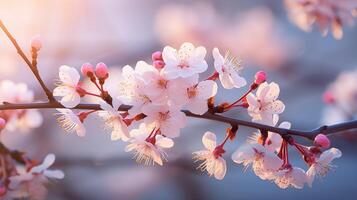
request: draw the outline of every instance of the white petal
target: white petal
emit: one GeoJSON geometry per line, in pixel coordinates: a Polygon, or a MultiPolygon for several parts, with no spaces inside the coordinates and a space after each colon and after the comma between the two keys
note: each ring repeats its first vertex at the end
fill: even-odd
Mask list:
{"type": "Polygon", "coordinates": [[[194,100],[196,101],[192,101],[186,106],[189,111],[195,114],[200,115],[201,115],[207,112],[208,109],[207,100],[194,100]]]}
{"type": "Polygon", "coordinates": [[[254,157],[255,153],[251,145],[247,144],[245,144],[239,148],[233,153],[231,158],[235,163],[240,164],[244,162],[245,161],[250,160],[254,157]]]}
{"type": "Polygon", "coordinates": [[[217,89],[218,89],[217,85],[214,81],[210,80],[200,82],[197,86],[197,89],[199,93],[198,96],[201,99],[209,99],[211,97],[215,96],[217,93],[217,89]]]}
{"type": "Polygon", "coordinates": [[[259,103],[256,97],[252,94],[248,94],[246,97],[246,99],[248,104],[251,109],[255,109],[255,108],[259,107],[259,103]]]}
{"type": "Polygon", "coordinates": [[[69,94],[72,94],[75,90],[74,88],[66,86],[59,86],[55,88],[53,92],[53,95],[56,96],[65,96],[69,94]]]}
{"type": "Polygon", "coordinates": [[[59,74],[60,80],[64,83],[68,84],[72,86],[76,86],[78,84],[80,77],[80,76],[77,70],[74,68],[64,65],[62,65],[59,69],[59,74]]]}
{"type": "Polygon", "coordinates": [[[64,178],[64,174],[63,171],[59,170],[45,170],[44,173],[45,176],[49,178],[62,179],[64,178]]]}
{"type": "Polygon", "coordinates": [[[213,151],[216,147],[216,135],[214,133],[207,131],[202,138],[202,143],[204,144],[205,148],[211,151],[213,151]]]}
{"type": "Polygon", "coordinates": [[[216,163],[214,164],[216,164],[214,174],[215,178],[219,180],[222,180],[225,176],[227,168],[226,166],[226,162],[223,158],[219,157],[220,158],[216,159],[216,163]]]}
{"type": "Polygon", "coordinates": [[[212,52],[214,59],[214,66],[216,71],[220,74],[222,73],[222,67],[224,64],[225,59],[224,58],[220,53],[218,48],[214,48],[212,51],[212,52]]]}
{"type": "Polygon", "coordinates": [[[63,97],[60,102],[64,107],[68,108],[72,108],[76,106],[80,103],[80,96],[79,94],[75,92],[75,93],[70,94],[63,97]]]}
{"type": "Polygon", "coordinates": [[[166,137],[160,136],[162,135],[157,135],[156,138],[156,145],[162,148],[169,148],[173,147],[174,143],[172,139],[166,137]]]}
{"type": "Polygon", "coordinates": [[[32,173],[41,173],[45,170],[47,169],[54,163],[55,159],[55,155],[53,154],[48,154],[45,158],[42,164],[34,167],[31,170],[32,173]]]}
{"type": "Polygon", "coordinates": [[[342,156],[342,152],[339,149],[335,148],[331,148],[327,150],[322,153],[319,158],[318,161],[323,164],[329,164],[331,162],[336,158],[338,158],[342,156]]]}

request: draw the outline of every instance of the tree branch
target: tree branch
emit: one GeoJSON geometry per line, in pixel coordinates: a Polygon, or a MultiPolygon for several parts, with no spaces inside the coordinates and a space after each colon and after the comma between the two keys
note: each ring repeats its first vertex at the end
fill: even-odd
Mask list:
{"type": "MultiPolygon", "coordinates": [[[[352,129],[357,129],[357,120],[342,123],[328,126],[322,126],[316,129],[309,131],[305,131],[290,129],[285,129],[252,122],[248,121],[231,118],[216,114],[213,114],[208,112],[202,115],[198,115],[194,114],[187,110],[182,110],[186,115],[186,116],[195,118],[206,119],[216,121],[233,125],[243,126],[277,133],[283,136],[289,135],[302,137],[310,140],[314,140],[315,136],[320,133],[323,134],[328,135],[339,132],[352,129]]],[[[37,103],[19,104],[15,104],[4,102],[4,104],[0,106],[0,110],[5,110],[28,109],[46,109],[65,108],[60,103],[56,102],[37,103]]],[[[102,110],[99,104],[80,104],[72,109],[93,110],[102,110]]],[[[127,105],[122,105],[119,109],[119,111],[127,111],[132,107],[127,105]]]]}
{"type": "Polygon", "coordinates": [[[21,58],[25,61],[40,84],[42,88],[47,96],[47,97],[50,102],[54,102],[56,101],[52,93],[46,86],[42,79],[36,66],[32,65],[32,64],[25,54],[21,48],[18,44],[16,40],[11,34],[3,23],[1,19],[0,20],[0,28],[1,28],[12,43],[16,49],[21,58]]]}

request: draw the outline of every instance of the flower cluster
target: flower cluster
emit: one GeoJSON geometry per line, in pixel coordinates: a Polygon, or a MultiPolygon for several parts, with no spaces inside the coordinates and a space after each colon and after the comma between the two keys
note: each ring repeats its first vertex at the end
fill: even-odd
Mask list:
{"type": "Polygon", "coordinates": [[[156,163],[160,165],[166,160],[166,155],[163,149],[172,147],[174,143],[172,139],[179,137],[181,128],[186,126],[186,116],[182,109],[186,109],[193,114],[201,115],[209,111],[209,102],[217,93],[217,85],[215,81],[218,77],[224,88],[228,89],[244,87],[246,80],[240,76],[241,65],[239,60],[228,53],[223,57],[216,47],[213,52],[215,72],[205,80],[199,81],[199,75],[207,70],[209,64],[205,61],[206,51],[204,47],[196,47],[190,43],[185,43],[177,50],[168,46],[164,48],[162,52],[155,52],[152,56],[152,65],[140,60],[134,68],[128,65],[123,67],[120,79],[114,87],[106,87],[105,82],[110,77],[106,66],[102,63],[97,64],[95,68],[89,63],[84,64],[81,69],[82,74],[89,79],[98,88],[98,93],[89,92],[81,85],[79,72],[74,68],[61,65],[59,75],[60,83],[53,91],[54,96],[62,97],[60,103],[67,109],[58,109],[60,116],[58,120],[63,128],[68,131],[74,131],[80,136],[85,136],[85,128],[83,123],[89,114],[96,112],[104,121],[111,133],[111,140],[121,140],[129,143],[125,151],[133,151],[137,161],[149,164],[156,163]],[[100,98],[101,111],[92,111],[75,113],[70,109],[78,105],[83,97],[87,95],[100,98]],[[123,104],[132,106],[128,111],[119,111],[123,104]],[[138,128],[128,128],[134,122],[139,122],[138,128]]]}
{"type": "MultiPolygon", "coordinates": [[[[0,111],[0,119],[5,123],[4,125],[8,131],[13,131],[18,130],[23,131],[27,131],[30,129],[39,127],[43,123],[43,119],[41,115],[38,110],[32,109],[34,110],[24,110],[10,110],[0,111]]],[[[13,82],[8,80],[0,81],[0,104],[13,103],[31,103],[34,99],[34,95],[33,91],[29,90],[26,84],[22,83],[17,83],[17,84],[13,82]]]]}
{"type": "MultiPolygon", "coordinates": [[[[277,126],[279,115],[286,109],[282,101],[278,99],[280,91],[279,84],[266,82],[266,74],[262,71],[257,72],[254,80],[245,94],[232,103],[225,102],[215,106],[214,98],[217,93],[218,87],[216,81],[217,79],[225,89],[241,88],[248,83],[240,74],[242,69],[241,61],[228,52],[224,57],[216,47],[211,51],[214,59],[214,70],[212,74],[201,81],[199,76],[209,68],[205,59],[207,50],[203,47],[196,47],[190,43],[185,43],[177,50],[169,46],[152,54],[152,64],[140,60],[134,67],[127,65],[123,67],[119,79],[116,84],[106,85],[106,81],[111,78],[105,64],[99,63],[95,67],[88,63],[84,64],[81,69],[82,75],[88,78],[98,92],[88,92],[80,81],[80,73],[74,68],[62,66],[59,74],[61,83],[54,91],[54,95],[63,97],[60,102],[67,109],[58,109],[60,117],[57,119],[66,131],[75,131],[78,136],[85,136],[84,120],[92,113],[97,113],[104,121],[111,133],[111,140],[120,140],[127,143],[125,152],[133,152],[136,161],[147,165],[162,164],[168,159],[165,150],[174,147],[174,139],[180,136],[181,129],[186,126],[187,114],[200,116],[206,113],[222,113],[237,107],[245,108],[251,117],[253,122],[270,126],[277,126]],[[93,110],[75,113],[70,108],[77,107],[83,97],[87,95],[99,98],[99,103],[101,110],[93,110]]],[[[326,136],[320,135],[316,139],[314,146],[308,147],[298,143],[290,136],[260,130],[251,140],[233,153],[232,158],[235,163],[242,164],[246,167],[250,166],[260,179],[273,181],[281,188],[292,186],[296,188],[302,188],[306,182],[311,185],[315,175],[325,175],[330,167],[330,163],[333,159],[341,156],[341,152],[334,148],[322,152],[322,148],[329,147],[329,141],[326,136]],[[300,168],[292,166],[289,161],[288,150],[289,145],[295,147],[310,167],[307,172],[300,168]]],[[[218,179],[222,180],[226,174],[227,166],[224,156],[226,152],[224,146],[227,141],[234,139],[238,129],[238,125],[232,125],[227,131],[226,136],[222,142],[217,144],[216,134],[207,131],[202,138],[205,150],[193,152],[195,161],[201,162],[199,168],[218,179]]],[[[287,129],[292,125],[288,122],[283,122],[277,127],[287,129]]]]}
{"type": "Polygon", "coordinates": [[[325,124],[329,124],[346,121],[347,120],[352,120],[357,118],[357,70],[355,69],[351,71],[345,71],[339,74],[335,81],[329,85],[324,94],[323,99],[327,106],[324,111],[323,116],[322,122],[325,124]]]}
{"type": "Polygon", "coordinates": [[[0,168],[0,178],[1,176],[0,185],[0,199],[17,199],[21,198],[38,199],[45,199],[47,192],[46,187],[51,180],[61,179],[64,178],[64,173],[59,170],[53,170],[47,169],[54,163],[55,159],[55,155],[51,154],[47,155],[42,164],[39,164],[35,161],[28,158],[23,154],[19,152],[15,151],[11,151],[7,149],[3,146],[1,146],[1,150],[0,159],[1,163],[0,168]]]}
{"type": "Polygon", "coordinates": [[[357,2],[353,0],[294,0],[285,0],[291,20],[298,26],[305,31],[310,31],[314,23],[316,24],[323,35],[327,35],[329,27],[335,39],[341,39],[343,35],[343,26],[348,25],[353,25],[356,14],[357,8],[357,2]]]}

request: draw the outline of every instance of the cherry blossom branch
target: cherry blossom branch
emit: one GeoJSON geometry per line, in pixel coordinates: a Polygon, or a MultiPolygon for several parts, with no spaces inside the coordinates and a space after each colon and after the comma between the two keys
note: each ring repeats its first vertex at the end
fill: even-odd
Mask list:
{"type": "Polygon", "coordinates": [[[0,20],[0,27],[12,43],[16,49],[21,58],[24,60],[29,67],[41,86],[45,93],[47,97],[50,102],[56,102],[55,98],[54,98],[52,93],[47,87],[41,77],[37,68],[36,64],[37,62],[32,63],[27,57],[24,52],[19,45],[16,40],[8,30],[6,27],[3,23],[1,19],[0,20]]]}
{"type": "MultiPolygon", "coordinates": [[[[196,118],[211,120],[238,126],[243,126],[277,133],[284,137],[289,135],[302,137],[313,141],[317,134],[321,134],[328,135],[352,129],[357,129],[357,120],[326,126],[328,125],[322,126],[313,130],[307,131],[280,128],[248,121],[231,118],[220,115],[207,112],[206,114],[200,115],[194,114],[186,110],[181,110],[187,115],[185,116],[196,118]]],[[[4,102],[4,104],[0,106],[0,110],[5,110],[28,109],[46,109],[65,108],[64,106],[57,102],[36,103],[20,104],[15,104],[4,102]]],[[[80,104],[72,109],[93,110],[102,110],[99,104],[80,104]]],[[[132,107],[127,105],[123,105],[118,109],[121,111],[127,111],[132,107]]]]}

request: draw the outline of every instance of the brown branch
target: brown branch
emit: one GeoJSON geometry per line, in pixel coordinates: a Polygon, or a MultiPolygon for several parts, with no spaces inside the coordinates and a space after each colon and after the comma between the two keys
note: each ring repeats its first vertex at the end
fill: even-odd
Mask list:
{"type": "MultiPolygon", "coordinates": [[[[277,133],[283,136],[289,135],[302,137],[310,140],[314,140],[315,136],[321,133],[327,135],[333,134],[339,132],[352,129],[357,129],[357,120],[342,123],[328,126],[322,126],[316,129],[309,131],[305,131],[290,129],[285,129],[252,122],[243,120],[235,119],[216,114],[213,114],[208,112],[202,115],[197,115],[190,112],[186,110],[181,110],[189,117],[204,119],[226,123],[232,125],[243,126],[277,133]]],[[[8,103],[4,102],[4,104],[0,106],[0,110],[5,110],[28,109],[45,109],[64,108],[60,103],[56,102],[36,103],[20,104],[16,104],[8,103]]],[[[72,109],[95,110],[102,110],[98,104],[80,104],[72,109]]],[[[121,111],[126,111],[132,107],[127,105],[123,105],[118,109],[121,111]]]]}
{"type": "Polygon", "coordinates": [[[12,43],[16,49],[21,58],[25,61],[40,84],[42,88],[47,96],[47,97],[50,102],[54,102],[56,101],[52,93],[46,86],[40,75],[38,70],[37,67],[32,64],[23,51],[19,45],[16,40],[8,30],[4,24],[3,23],[1,19],[0,20],[0,28],[1,28],[12,43]]]}

